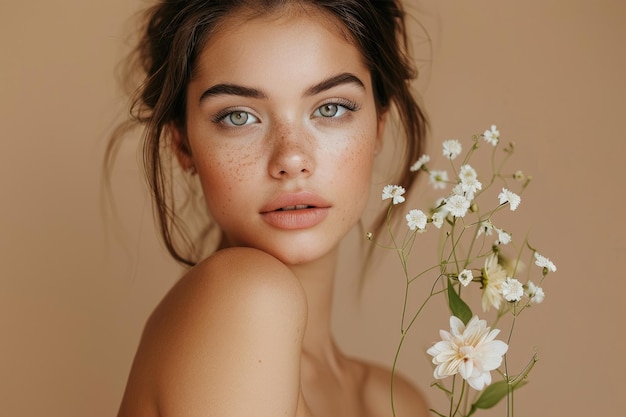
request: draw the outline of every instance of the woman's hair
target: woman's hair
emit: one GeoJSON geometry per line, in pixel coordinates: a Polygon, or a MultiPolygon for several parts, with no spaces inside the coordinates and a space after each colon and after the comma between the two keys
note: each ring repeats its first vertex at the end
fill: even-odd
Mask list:
{"type": "MultiPolygon", "coordinates": [[[[208,218],[195,236],[190,234],[191,227],[183,222],[179,214],[182,205],[174,197],[171,164],[172,152],[189,152],[184,142],[181,149],[174,150],[168,138],[171,126],[184,127],[185,119],[186,90],[203,47],[225,18],[239,11],[245,11],[251,17],[272,13],[293,4],[318,10],[336,19],[345,35],[359,50],[371,74],[374,96],[378,112],[394,109],[403,131],[404,150],[400,173],[395,182],[409,189],[416,178],[409,170],[411,164],[421,154],[427,125],[426,119],[412,92],[411,85],[418,73],[409,55],[405,13],[399,0],[162,0],[147,10],[137,47],[127,58],[127,76],[139,76],[141,80],[132,97],[130,111],[131,119],[114,133],[105,158],[105,166],[111,168],[120,140],[129,125],[144,125],[143,158],[146,177],[153,196],[154,209],[164,244],[173,258],[187,265],[193,265],[199,261],[206,236],[216,227],[208,218]]],[[[380,215],[374,230],[379,230],[383,225],[384,215],[380,215]]]]}

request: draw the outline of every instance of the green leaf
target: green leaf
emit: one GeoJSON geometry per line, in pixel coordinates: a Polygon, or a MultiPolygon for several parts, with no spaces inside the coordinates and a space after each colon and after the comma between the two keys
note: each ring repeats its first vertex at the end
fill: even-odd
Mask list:
{"type": "Polygon", "coordinates": [[[502,399],[506,396],[509,390],[509,386],[507,382],[503,380],[494,383],[487,387],[482,393],[478,399],[473,405],[473,407],[484,409],[492,408],[494,406],[502,399]]]}
{"type": "Polygon", "coordinates": [[[472,312],[470,308],[460,297],[455,290],[450,279],[448,279],[448,289],[447,287],[449,306],[451,311],[453,315],[457,317],[466,325],[472,317],[472,312]]]}
{"type": "MultiPolygon", "coordinates": [[[[494,406],[505,397],[506,397],[509,391],[509,384],[504,380],[492,384],[485,389],[474,404],[472,404],[471,410],[468,416],[473,414],[478,409],[488,409],[494,406]]],[[[524,385],[528,382],[521,380],[510,385],[511,388],[511,392],[524,385]]]]}

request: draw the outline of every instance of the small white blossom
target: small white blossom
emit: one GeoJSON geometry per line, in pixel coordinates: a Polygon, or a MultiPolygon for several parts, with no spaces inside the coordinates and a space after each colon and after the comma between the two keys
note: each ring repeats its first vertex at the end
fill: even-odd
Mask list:
{"type": "Polygon", "coordinates": [[[466,164],[462,166],[460,170],[459,177],[460,183],[455,186],[452,191],[453,194],[462,195],[469,199],[469,200],[473,200],[476,192],[482,189],[482,183],[478,181],[476,172],[471,166],[466,164]]]}
{"type": "Polygon", "coordinates": [[[461,195],[453,195],[447,199],[445,206],[447,211],[455,217],[463,217],[466,215],[467,211],[470,207],[471,203],[465,196],[461,195]]]}
{"type": "Polygon", "coordinates": [[[509,203],[511,211],[515,211],[521,202],[521,198],[516,194],[509,190],[505,188],[503,188],[501,193],[498,196],[500,204],[504,204],[509,203]]]}
{"type": "Polygon", "coordinates": [[[448,181],[448,175],[447,171],[443,170],[431,170],[430,173],[430,182],[434,189],[445,189],[448,181]]]}
{"type": "Polygon", "coordinates": [[[497,232],[498,236],[498,240],[499,244],[505,245],[511,242],[511,235],[505,231],[501,229],[494,227],[497,232]]]}
{"type": "Polygon", "coordinates": [[[483,232],[487,236],[491,236],[493,232],[494,227],[491,221],[487,220],[482,222],[481,223],[480,227],[477,233],[477,237],[481,235],[483,232]]]}
{"type": "Polygon", "coordinates": [[[506,279],[506,272],[502,266],[498,262],[498,256],[495,254],[491,254],[485,261],[484,267],[482,271],[483,278],[482,279],[483,288],[482,305],[484,311],[487,312],[492,307],[499,309],[503,300],[503,297],[501,289],[502,285],[506,279]]]}
{"type": "Polygon", "coordinates": [[[405,189],[403,187],[395,185],[386,185],[383,190],[382,195],[382,200],[391,199],[393,204],[399,204],[405,201],[405,199],[402,195],[405,193],[405,189]]]}
{"type": "Polygon", "coordinates": [[[541,303],[544,299],[545,295],[542,288],[535,285],[532,281],[528,281],[524,286],[524,291],[526,295],[530,298],[530,302],[536,304],[541,303]]]}
{"type": "Polygon", "coordinates": [[[482,184],[475,179],[469,179],[464,182],[459,183],[454,187],[452,193],[465,196],[469,200],[473,200],[476,192],[482,188],[482,184]]]}
{"type": "Polygon", "coordinates": [[[422,231],[426,229],[425,228],[427,223],[427,216],[420,210],[414,209],[410,210],[406,216],[407,224],[410,230],[414,230],[418,229],[422,231]]]}
{"type": "Polygon", "coordinates": [[[492,125],[489,129],[484,131],[483,136],[484,140],[491,144],[491,145],[496,146],[499,140],[500,133],[497,129],[496,125],[492,125]]]}
{"type": "Polygon", "coordinates": [[[466,287],[473,279],[473,274],[471,270],[464,269],[458,276],[458,279],[461,284],[466,287]]]}
{"type": "Polygon", "coordinates": [[[478,176],[477,177],[477,173],[474,168],[473,168],[468,164],[464,164],[466,165],[461,166],[459,176],[462,183],[463,183],[467,180],[477,180],[478,176]]]}
{"type": "Polygon", "coordinates": [[[426,164],[431,161],[430,160],[430,156],[426,154],[420,156],[416,162],[410,167],[410,172],[415,172],[419,170],[426,164]]]}
{"type": "Polygon", "coordinates": [[[462,146],[459,141],[454,139],[450,139],[443,142],[443,155],[450,160],[454,160],[462,151],[462,146]]]}
{"type": "Polygon", "coordinates": [[[461,183],[460,183],[456,185],[455,185],[451,191],[451,195],[459,195],[465,197],[466,197],[466,192],[463,187],[461,183]]]}
{"type": "Polygon", "coordinates": [[[542,268],[546,268],[548,270],[552,272],[556,272],[557,269],[554,263],[552,262],[547,258],[541,255],[537,252],[534,253],[535,260],[535,264],[540,267],[542,268]]]}
{"type": "Polygon", "coordinates": [[[492,382],[490,371],[497,369],[502,364],[502,356],[508,351],[508,345],[504,342],[494,338],[501,332],[497,329],[492,330],[486,325],[486,321],[474,316],[465,326],[461,320],[453,315],[450,319],[450,332],[440,329],[440,336],[442,340],[436,343],[428,349],[427,353],[433,357],[432,363],[436,365],[433,375],[438,380],[459,373],[469,384],[474,389],[481,390],[492,382]]]}
{"type": "Polygon", "coordinates": [[[520,300],[524,293],[524,289],[522,284],[516,278],[507,277],[505,281],[502,284],[501,289],[504,299],[510,302],[516,302],[520,300]]]}
{"type": "Polygon", "coordinates": [[[431,215],[432,223],[437,229],[441,228],[443,224],[444,218],[445,217],[443,213],[439,211],[436,212],[431,215]]]}

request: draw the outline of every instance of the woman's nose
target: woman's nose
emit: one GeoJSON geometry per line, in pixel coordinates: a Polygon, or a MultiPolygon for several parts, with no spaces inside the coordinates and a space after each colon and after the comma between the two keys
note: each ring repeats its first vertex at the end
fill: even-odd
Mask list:
{"type": "Polygon", "coordinates": [[[269,172],[272,177],[279,179],[283,179],[301,177],[307,177],[313,174],[315,168],[314,153],[314,140],[309,133],[303,129],[299,129],[293,126],[284,126],[276,129],[272,132],[269,141],[272,147],[272,152],[269,164],[269,172]]]}

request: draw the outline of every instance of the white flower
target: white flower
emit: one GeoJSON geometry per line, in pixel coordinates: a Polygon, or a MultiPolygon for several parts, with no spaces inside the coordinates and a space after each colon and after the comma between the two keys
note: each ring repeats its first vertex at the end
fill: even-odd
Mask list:
{"type": "Polygon", "coordinates": [[[511,242],[511,235],[503,230],[496,227],[494,227],[498,234],[498,240],[499,244],[501,244],[505,245],[511,242]]]}
{"type": "Polygon", "coordinates": [[[410,167],[410,172],[415,172],[422,168],[426,163],[430,162],[430,156],[425,154],[421,156],[420,156],[416,162],[410,167]]]}
{"type": "Polygon", "coordinates": [[[537,252],[534,253],[535,260],[535,264],[540,267],[542,268],[546,268],[548,270],[552,272],[556,272],[557,269],[554,263],[552,262],[547,258],[541,255],[537,252]]]}
{"type": "Polygon", "coordinates": [[[432,223],[437,229],[441,228],[443,224],[444,218],[445,217],[442,212],[438,211],[434,213],[431,215],[432,223]]]}
{"type": "Polygon", "coordinates": [[[504,299],[510,302],[516,302],[520,300],[524,293],[524,289],[522,284],[516,279],[509,277],[502,283],[501,289],[504,299]]]}
{"type": "Polygon", "coordinates": [[[516,194],[512,192],[505,188],[503,188],[501,193],[498,195],[499,201],[501,205],[508,203],[510,204],[510,210],[514,212],[521,202],[521,198],[516,194]]]}
{"type": "Polygon", "coordinates": [[[471,270],[464,269],[458,276],[458,279],[461,284],[466,287],[473,279],[473,274],[471,270]]]}
{"type": "Polygon", "coordinates": [[[535,285],[532,281],[528,281],[524,286],[525,294],[530,298],[530,302],[538,304],[544,300],[545,295],[542,288],[535,285]]]}
{"type": "Polygon", "coordinates": [[[467,211],[470,207],[471,203],[465,196],[461,195],[453,195],[447,199],[445,206],[447,211],[455,217],[463,217],[466,215],[467,211]]]}
{"type": "Polygon", "coordinates": [[[475,180],[478,178],[477,173],[469,164],[464,164],[466,165],[461,166],[459,176],[462,183],[466,182],[468,180],[475,180]]]}
{"type": "Polygon", "coordinates": [[[508,346],[505,342],[494,339],[499,333],[498,329],[491,330],[486,324],[486,320],[480,320],[476,315],[465,326],[461,320],[454,316],[450,317],[450,332],[440,330],[441,340],[428,349],[427,353],[433,357],[432,361],[436,366],[433,374],[436,379],[440,379],[460,373],[473,389],[480,390],[491,383],[491,376],[490,371],[497,369],[502,364],[502,356],[508,351],[508,346]]]}
{"type": "Polygon", "coordinates": [[[484,312],[489,311],[490,307],[493,307],[499,309],[503,299],[501,288],[506,279],[506,272],[502,266],[498,262],[498,258],[496,254],[491,254],[485,261],[484,267],[482,271],[483,276],[482,281],[483,286],[482,305],[484,312]]]}
{"type": "Polygon", "coordinates": [[[405,193],[405,189],[403,187],[395,185],[386,185],[383,190],[382,195],[382,200],[391,199],[393,204],[397,204],[401,203],[405,201],[405,199],[402,195],[405,193]]]}
{"type": "Polygon", "coordinates": [[[484,140],[491,144],[491,145],[496,146],[499,140],[500,133],[497,129],[496,125],[492,125],[489,129],[484,131],[483,136],[484,140]]]}
{"type": "Polygon", "coordinates": [[[445,189],[448,181],[448,175],[447,171],[443,170],[431,170],[430,173],[430,182],[434,189],[445,189]]]}
{"type": "Polygon", "coordinates": [[[486,236],[490,236],[492,235],[494,226],[493,225],[490,220],[482,221],[480,227],[477,233],[477,237],[481,235],[484,232],[486,236]]]}
{"type": "Polygon", "coordinates": [[[462,151],[462,146],[459,141],[454,139],[450,139],[443,142],[443,155],[447,158],[451,160],[455,159],[462,151]]]}
{"type": "Polygon", "coordinates": [[[478,181],[476,172],[471,166],[466,164],[462,166],[460,170],[459,177],[460,182],[453,188],[452,192],[453,194],[462,195],[469,199],[470,201],[473,200],[476,192],[482,189],[482,183],[478,181]]]}
{"type": "Polygon", "coordinates": [[[427,221],[427,216],[420,210],[414,209],[410,210],[406,216],[407,224],[410,230],[414,230],[418,229],[423,231],[425,229],[427,221]]]}
{"type": "Polygon", "coordinates": [[[481,190],[482,186],[482,183],[475,179],[468,179],[463,182],[459,184],[463,193],[468,199],[473,200],[477,191],[481,190]]]}

